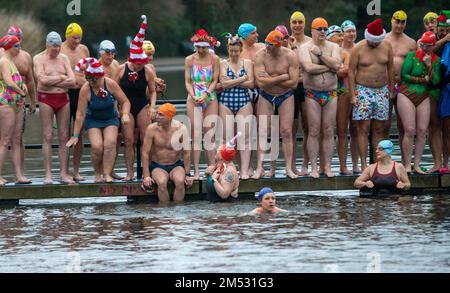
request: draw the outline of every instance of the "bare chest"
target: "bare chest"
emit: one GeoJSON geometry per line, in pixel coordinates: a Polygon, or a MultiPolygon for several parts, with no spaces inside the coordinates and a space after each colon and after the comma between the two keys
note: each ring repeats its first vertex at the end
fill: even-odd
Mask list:
{"type": "Polygon", "coordinates": [[[267,56],[264,61],[265,68],[266,72],[270,75],[277,75],[288,73],[289,65],[288,59],[284,57],[276,58],[275,58],[268,55],[267,56]]]}
{"type": "Polygon", "coordinates": [[[63,74],[65,75],[67,74],[65,66],[62,60],[58,58],[58,59],[55,60],[51,59],[46,59],[43,66],[45,75],[52,76],[63,74]]]}
{"type": "Polygon", "coordinates": [[[361,53],[360,52],[359,61],[359,66],[368,67],[374,65],[381,65],[386,66],[388,63],[388,52],[383,50],[378,50],[372,52],[368,51],[361,53]]]}
{"type": "Polygon", "coordinates": [[[61,53],[65,54],[68,57],[72,68],[75,67],[78,62],[82,59],[87,57],[79,47],[77,49],[73,50],[65,49],[61,49],[61,53]]]}
{"type": "Polygon", "coordinates": [[[158,131],[158,135],[155,136],[153,142],[154,146],[160,149],[164,149],[173,150],[174,148],[174,144],[176,144],[180,142],[180,140],[177,140],[174,136],[174,131],[165,132],[161,131],[158,131]]]}

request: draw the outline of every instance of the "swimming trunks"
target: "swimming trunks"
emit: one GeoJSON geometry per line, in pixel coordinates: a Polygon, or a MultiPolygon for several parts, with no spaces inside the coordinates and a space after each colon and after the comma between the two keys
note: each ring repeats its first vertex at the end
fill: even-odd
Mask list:
{"type": "Polygon", "coordinates": [[[268,93],[261,89],[260,95],[268,101],[274,105],[279,108],[284,102],[285,101],[292,96],[294,96],[294,92],[291,90],[290,90],[284,94],[276,96],[274,96],[268,93]]]}
{"type": "Polygon", "coordinates": [[[151,162],[149,169],[150,169],[150,172],[152,172],[156,169],[161,169],[165,171],[169,174],[175,169],[175,168],[180,167],[184,168],[184,162],[180,160],[175,163],[176,164],[168,165],[162,165],[155,162],[151,162]]]}
{"type": "Polygon", "coordinates": [[[356,85],[357,99],[357,104],[353,108],[353,120],[360,121],[374,120],[387,121],[389,118],[389,99],[390,93],[387,85],[379,88],[373,88],[360,85],[356,85]]]}
{"type": "Polygon", "coordinates": [[[69,103],[69,98],[67,93],[50,93],[38,92],[38,101],[47,105],[51,107],[55,113],[57,112],[69,103]]]}
{"type": "Polygon", "coordinates": [[[338,97],[338,94],[336,90],[330,91],[318,91],[310,89],[305,89],[305,93],[306,97],[315,101],[323,108],[324,107],[330,102],[334,99],[338,97]]]}
{"type": "Polygon", "coordinates": [[[258,102],[260,95],[260,89],[256,88],[254,89],[248,89],[249,97],[250,97],[250,101],[255,104],[258,102]]]}

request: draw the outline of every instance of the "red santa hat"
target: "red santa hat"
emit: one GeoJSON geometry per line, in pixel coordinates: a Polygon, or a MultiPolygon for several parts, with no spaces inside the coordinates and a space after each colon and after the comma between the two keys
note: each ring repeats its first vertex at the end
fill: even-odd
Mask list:
{"type": "Polygon", "coordinates": [[[435,36],[434,32],[429,31],[425,33],[424,33],[421,38],[420,41],[422,44],[436,45],[436,34],[435,36]]]}
{"type": "Polygon", "coordinates": [[[203,29],[199,29],[191,39],[191,40],[196,47],[218,47],[220,46],[220,42],[214,37],[210,36],[207,31],[203,29]]]}
{"type": "Polygon", "coordinates": [[[140,16],[143,20],[139,31],[135,38],[132,41],[130,47],[130,53],[128,59],[129,62],[134,63],[146,64],[150,61],[148,57],[145,53],[143,49],[143,43],[145,39],[145,32],[147,28],[147,16],[145,15],[140,16]]]}
{"type": "Polygon", "coordinates": [[[75,68],[75,71],[79,72],[83,71],[82,68],[84,65],[88,65],[87,66],[86,70],[84,70],[85,74],[91,76],[95,78],[102,78],[105,74],[104,69],[101,63],[95,58],[89,57],[90,58],[85,58],[80,60],[77,64],[75,68]]]}
{"type": "Polygon", "coordinates": [[[383,28],[383,23],[381,18],[379,18],[369,24],[368,25],[366,30],[365,31],[365,39],[371,42],[376,43],[380,43],[384,40],[386,36],[386,32],[383,28]]]}

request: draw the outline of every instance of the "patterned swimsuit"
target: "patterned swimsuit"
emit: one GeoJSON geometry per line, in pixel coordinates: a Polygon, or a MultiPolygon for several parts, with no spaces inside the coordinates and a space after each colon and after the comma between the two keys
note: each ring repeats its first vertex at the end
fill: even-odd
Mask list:
{"type": "MultiPolygon", "coordinates": [[[[195,96],[194,98],[199,99],[203,93],[208,91],[209,87],[213,80],[214,72],[214,60],[212,55],[211,60],[211,64],[205,67],[201,65],[195,63],[195,57],[193,57],[191,72],[191,79],[194,92],[195,96]]],[[[208,97],[207,101],[202,105],[197,106],[202,107],[204,111],[208,104],[212,101],[217,99],[217,95],[214,90],[208,97]]]]}
{"type": "MultiPolygon", "coordinates": [[[[0,106],[8,106],[12,108],[17,112],[19,112],[20,108],[18,104],[22,97],[12,89],[8,86],[4,80],[0,80],[0,106]]],[[[24,83],[20,74],[17,68],[13,64],[9,62],[10,71],[13,81],[18,87],[23,88],[24,83]]]]}
{"type": "MultiPolygon", "coordinates": [[[[248,89],[243,88],[238,86],[226,89],[222,93],[220,98],[220,102],[225,106],[229,108],[235,115],[239,110],[250,102],[250,97],[248,89]]],[[[233,80],[241,77],[245,75],[246,73],[244,66],[242,63],[242,67],[239,73],[239,76],[236,76],[232,69],[228,66],[227,73],[228,77],[233,80]]]]}

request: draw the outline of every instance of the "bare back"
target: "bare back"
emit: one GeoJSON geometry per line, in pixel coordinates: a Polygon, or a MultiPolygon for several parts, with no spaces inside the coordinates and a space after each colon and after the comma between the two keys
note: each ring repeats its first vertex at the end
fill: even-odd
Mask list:
{"type": "Polygon", "coordinates": [[[394,36],[392,33],[388,33],[385,40],[386,41],[391,44],[393,51],[395,77],[397,83],[401,83],[401,73],[402,67],[408,53],[416,50],[417,46],[416,42],[405,34],[403,34],[399,37],[394,36]]]}
{"type": "Polygon", "coordinates": [[[251,62],[255,62],[256,54],[261,50],[265,48],[265,45],[261,43],[257,43],[252,46],[253,47],[248,47],[244,46],[243,50],[240,55],[240,58],[243,59],[248,59],[253,61],[251,62]]]}
{"type": "Polygon", "coordinates": [[[32,59],[30,55],[30,54],[25,51],[21,50],[18,56],[14,57],[13,56],[13,61],[22,77],[23,81],[26,83],[28,82],[27,78],[30,73],[30,71],[32,67],[32,59]]]}
{"type": "Polygon", "coordinates": [[[363,40],[356,44],[351,54],[351,60],[356,61],[356,75],[355,79],[357,84],[368,87],[379,88],[387,85],[389,81],[388,76],[388,67],[390,63],[390,58],[393,57],[391,44],[383,41],[377,48],[373,48],[368,45],[366,40],[363,40]]]}

